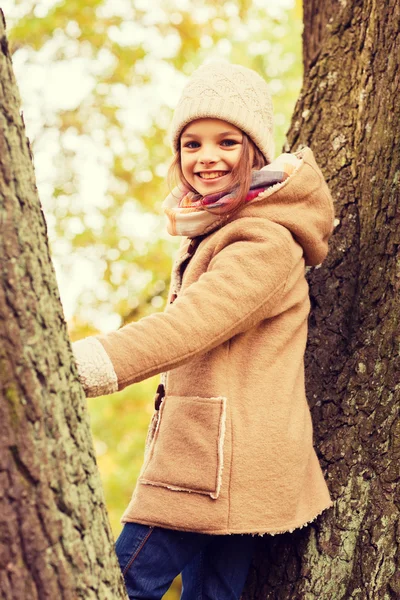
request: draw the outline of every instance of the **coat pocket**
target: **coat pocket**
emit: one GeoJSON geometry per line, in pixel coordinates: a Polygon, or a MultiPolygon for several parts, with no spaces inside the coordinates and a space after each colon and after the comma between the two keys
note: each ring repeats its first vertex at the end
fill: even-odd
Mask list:
{"type": "Polygon", "coordinates": [[[212,499],[217,499],[220,491],[223,463],[223,453],[226,413],[226,398],[222,397],[211,398],[166,396],[161,405],[158,423],[139,482],[143,484],[165,487],[175,491],[185,491],[209,495],[212,499]]]}

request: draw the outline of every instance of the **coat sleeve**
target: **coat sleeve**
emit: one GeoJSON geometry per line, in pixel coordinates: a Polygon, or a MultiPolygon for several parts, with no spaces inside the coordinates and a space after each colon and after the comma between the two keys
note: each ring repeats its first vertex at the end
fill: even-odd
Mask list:
{"type": "Polygon", "coordinates": [[[138,321],[127,325],[117,331],[76,342],[73,346],[81,381],[88,397],[119,390],[129,385],[185,363],[197,355],[205,353],[236,335],[250,328],[273,313],[283,293],[292,267],[291,234],[284,228],[273,224],[267,228],[264,221],[262,228],[250,227],[248,234],[244,228],[232,236],[232,231],[221,239],[205,273],[195,282],[188,286],[164,312],[153,314],[138,321]],[[99,383],[100,370],[110,374],[103,383],[99,383]]]}

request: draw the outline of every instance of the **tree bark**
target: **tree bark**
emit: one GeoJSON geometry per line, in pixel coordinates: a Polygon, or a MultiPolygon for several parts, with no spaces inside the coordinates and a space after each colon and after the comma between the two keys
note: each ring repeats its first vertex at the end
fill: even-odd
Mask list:
{"type": "Polygon", "coordinates": [[[83,392],[78,380],[49,251],[45,223],[37,193],[30,151],[19,109],[20,103],[5,34],[4,16],[0,10],[0,219],[1,227],[0,250],[1,262],[0,309],[0,597],[4,600],[32,600],[121,599],[127,597],[113,548],[113,542],[94,454],[83,392]]]}
{"type": "Polygon", "coordinates": [[[305,77],[288,136],[287,150],[294,151],[304,145],[311,146],[331,188],[338,221],[327,262],[309,272],[312,306],[306,362],[307,387],[314,425],[315,443],[335,505],[309,526],[289,534],[263,538],[250,575],[244,599],[344,600],[351,599],[381,600],[400,598],[400,523],[399,518],[400,482],[400,329],[400,208],[399,204],[400,150],[400,2],[392,0],[377,4],[371,0],[304,0],[304,51],[305,77]]]}

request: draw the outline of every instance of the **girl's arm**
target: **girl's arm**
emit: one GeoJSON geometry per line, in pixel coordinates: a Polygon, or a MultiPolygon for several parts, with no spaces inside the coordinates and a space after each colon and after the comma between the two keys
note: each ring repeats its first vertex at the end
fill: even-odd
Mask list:
{"type": "Polygon", "coordinates": [[[73,344],[80,379],[87,396],[96,396],[114,392],[134,383],[179,366],[197,355],[205,353],[239,333],[243,332],[274,313],[280,298],[283,294],[292,266],[292,249],[293,240],[289,231],[281,226],[263,219],[244,218],[223,227],[223,234],[207,270],[200,278],[181,293],[172,305],[167,306],[164,312],[153,314],[111,333],[87,338],[73,344]]]}

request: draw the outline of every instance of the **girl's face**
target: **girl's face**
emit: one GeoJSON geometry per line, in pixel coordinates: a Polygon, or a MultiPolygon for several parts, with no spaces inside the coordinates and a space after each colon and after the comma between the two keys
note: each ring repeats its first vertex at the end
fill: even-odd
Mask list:
{"type": "MultiPolygon", "coordinates": [[[[239,162],[242,149],[243,134],[241,130],[226,121],[212,118],[203,118],[190,122],[184,129],[180,137],[181,165],[182,173],[187,182],[202,196],[215,193],[229,187],[233,179],[232,170],[239,162]]],[[[250,156],[251,162],[254,156],[250,156]]]]}

